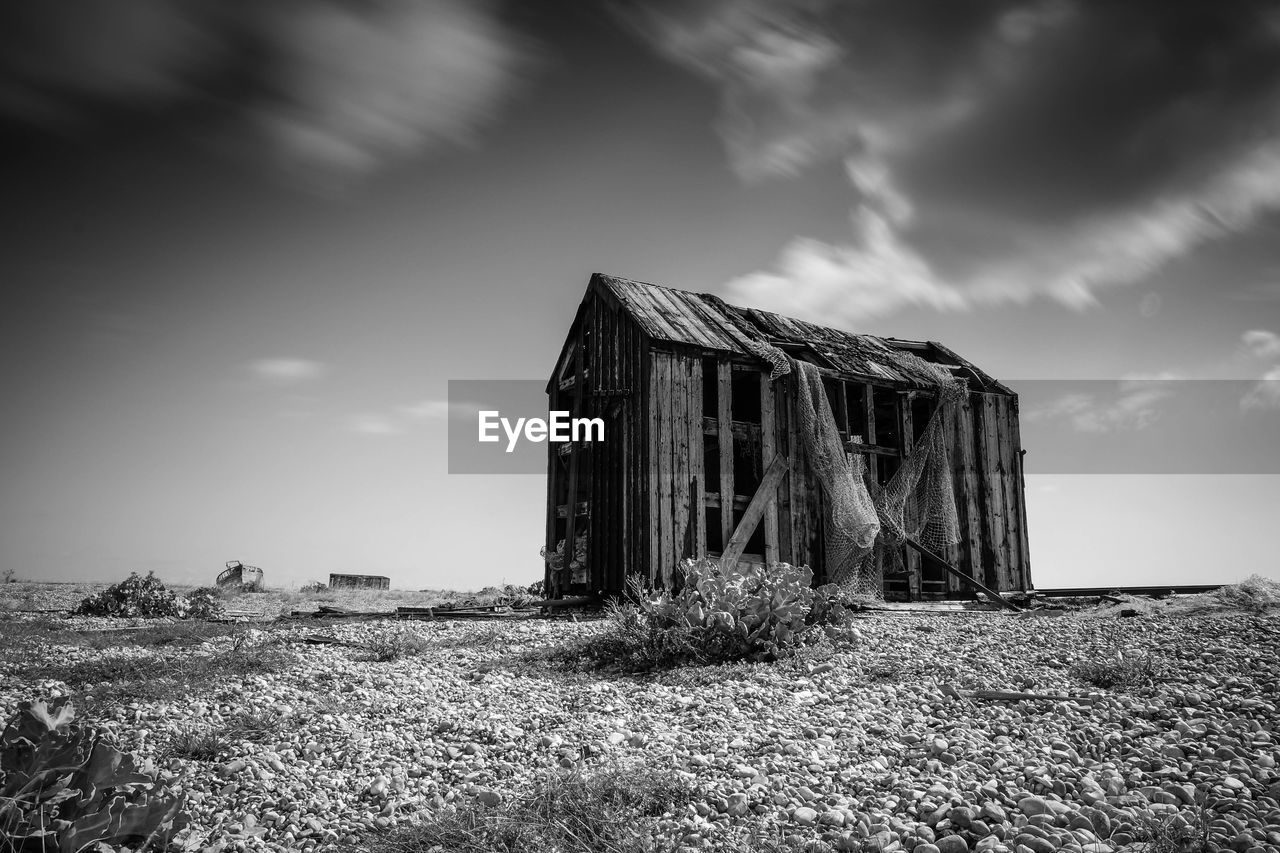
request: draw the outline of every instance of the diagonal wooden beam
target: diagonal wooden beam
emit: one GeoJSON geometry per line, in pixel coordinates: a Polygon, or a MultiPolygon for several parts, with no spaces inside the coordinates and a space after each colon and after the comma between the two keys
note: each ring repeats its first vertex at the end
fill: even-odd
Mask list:
{"type": "Polygon", "coordinates": [[[779,484],[789,468],[789,462],[785,454],[779,453],[774,457],[722,554],[720,564],[722,571],[729,572],[735,567],[770,502],[775,498],[779,484]]]}
{"type": "Polygon", "coordinates": [[[990,596],[1004,606],[1016,612],[1021,612],[1021,608],[1002,596],[997,592],[985,586],[973,578],[954,567],[944,559],[908,536],[905,541],[907,545],[914,549],[923,555],[941,564],[945,570],[990,596]]]}

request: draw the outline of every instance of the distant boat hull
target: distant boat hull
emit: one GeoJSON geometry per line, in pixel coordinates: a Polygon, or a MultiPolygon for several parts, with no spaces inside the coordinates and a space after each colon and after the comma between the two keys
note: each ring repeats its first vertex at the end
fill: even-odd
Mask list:
{"type": "Polygon", "coordinates": [[[251,588],[256,589],[261,587],[264,571],[257,567],[244,565],[239,561],[228,561],[225,569],[218,576],[216,581],[217,587],[228,587],[237,586],[243,588],[251,588]]]}

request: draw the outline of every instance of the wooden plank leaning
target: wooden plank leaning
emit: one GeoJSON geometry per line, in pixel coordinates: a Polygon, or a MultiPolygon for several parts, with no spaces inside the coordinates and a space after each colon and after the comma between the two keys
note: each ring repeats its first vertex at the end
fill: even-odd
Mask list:
{"type": "Polygon", "coordinates": [[[754,532],[771,500],[775,498],[779,484],[789,468],[789,461],[784,454],[778,453],[770,464],[722,554],[720,564],[722,572],[731,572],[741,557],[748,541],[754,532]]]}

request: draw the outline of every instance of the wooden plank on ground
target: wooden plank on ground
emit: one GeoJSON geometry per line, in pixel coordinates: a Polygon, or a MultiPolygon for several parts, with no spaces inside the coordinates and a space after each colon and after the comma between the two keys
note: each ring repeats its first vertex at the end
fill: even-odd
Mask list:
{"type": "Polygon", "coordinates": [[[774,498],[778,486],[790,467],[786,456],[776,455],[772,461],[728,543],[721,558],[721,569],[726,572],[731,571],[741,557],[746,545],[774,498]]]}

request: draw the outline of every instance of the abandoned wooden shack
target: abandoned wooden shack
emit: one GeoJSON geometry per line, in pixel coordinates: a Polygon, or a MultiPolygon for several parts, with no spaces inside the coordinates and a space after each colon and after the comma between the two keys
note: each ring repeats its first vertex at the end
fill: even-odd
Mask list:
{"type": "Polygon", "coordinates": [[[824,560],[824,495],[803,452],[795,374],[776,376],[761,354],[766,349],[817,366],[841,443],[873,495],[892,481],[937,408],[958,525],[958,541],[927,553],[903,546],[894,573],[883,573],[881,593],[886,599],[909,600],[972,596],[966,576],[997,592],[1031,589],[1017,395],[942,344],[847,333],[767,312],[730,305],[718,298],[595,273],[591,278],[547,387],[549,410],[604,420],[604,441],[549,443],[545,582],[552,596],[611,595],[623,591],[628,574],[638,574],[654,588],[672,585],[674,568],[686,557],[721,556],[729,547],[739,560],[811,566],[818,584],[829,579],[824,560]],[[954,405],[938,406],[938,369],[965,382],[954,405]]]}
{"type": "Polygon", "coordinates": [[[329,587],[335,589],[339,588],[384,590],[389,589],[390,577],[370,575],[329,573],[329,587]]]}

